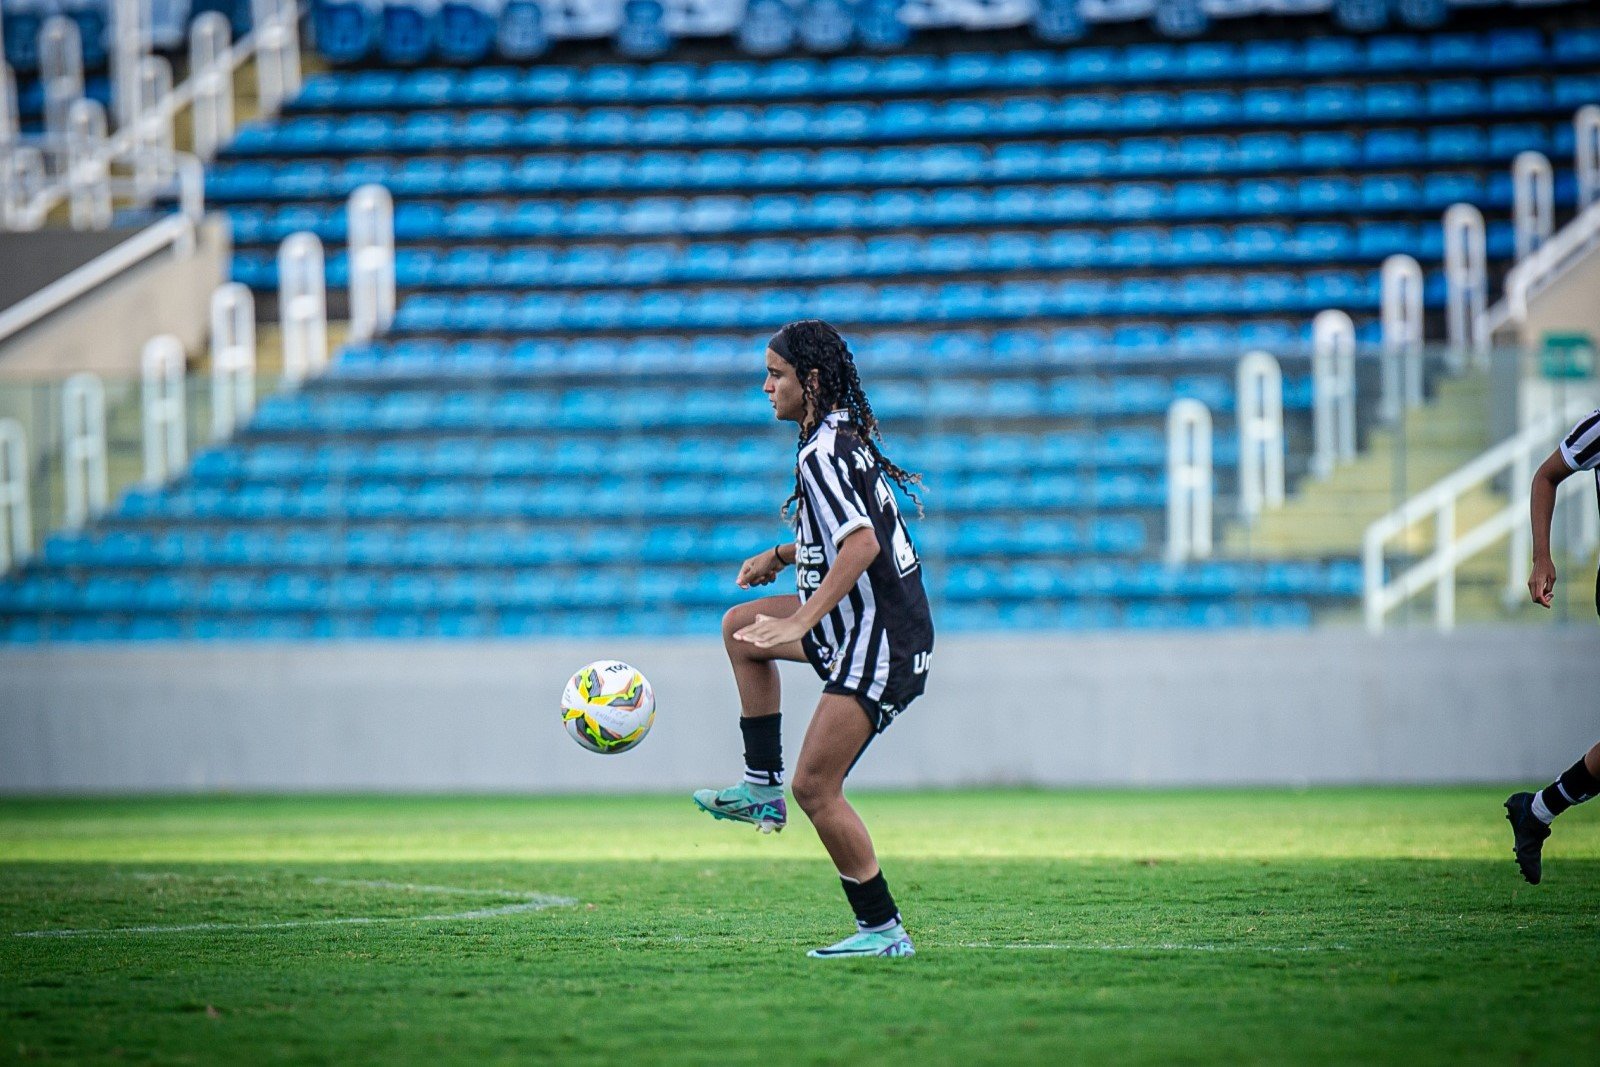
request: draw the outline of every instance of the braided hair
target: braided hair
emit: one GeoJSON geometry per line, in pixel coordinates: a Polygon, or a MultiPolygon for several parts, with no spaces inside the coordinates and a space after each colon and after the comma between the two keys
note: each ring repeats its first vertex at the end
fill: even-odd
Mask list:
{"type": "MultiPolygon", "coordinates": [[[[810,415],[801,418],[798,434],[798,447],[803,447],[827,413],[842,408],[848,412],[864,444],[886,474],[910,497],[921,517],[923,504],[912,486],[922,486],[922,476],[899,467],[882,454],[879,425],[860,383],[853,355],[843,337],[829,324],[816,318],[793,322],[781,328],[767,344],[770,349],[793,366],[802,387],[810,415]]],[[[802,489],[797,468],[795,488],[781,509],[786,516],[801,498],[802,489]]]]}

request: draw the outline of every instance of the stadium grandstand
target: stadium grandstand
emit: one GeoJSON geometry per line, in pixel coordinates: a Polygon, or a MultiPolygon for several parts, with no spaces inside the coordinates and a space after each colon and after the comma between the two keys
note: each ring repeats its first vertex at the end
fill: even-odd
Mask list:
{"type": "MultiPolygon", "coordinates": [[[[713,633],[729,599],[729,566],[783,535],[772,479],[788,450],[754,385],[762,339],[784,321],[819,316],[842,328],[857,353],[895,456],[926,477],[926,515],[917,530],[945,630],[1284,627],[1384,613],[1425,589],[1391,582],[1426,548],[1363,560],[1372,523],[1422,488],[1403,453],[1440,395],[1486,393],[1490,356],[1518,327],[1499,299],[1513,264],[1532,261],[1596,197],[1600,22],[1588,5],[1324,2],[716,3],[510,3],[255,5],[7,5],[6,221],[19,238],[98,229],[182,250],[211,228],[230,284],[190,297],[191,338],[156,337],[104,377],[58,361],[45,376],[8,378],[8,574],[0,580],[0,636],[9,641],[713,633]],[[1359,500],[1322,487],[1376,442],[1392,476],[1359,500]]],[[[1539,421],[1514,400],[1516,371],[1473,421],[1484,448],[1539,421]]],[[[13,352],[49,326],[35,311],[4,339],[13,352]]]]}
{"type": "Polygon", "coordinates": [[[1549,0],[0,0],[0,1059],[33,1062],[530,1063],[1221,1064],[1559,1063],[1600,1035],[1592,969],[1600,859],[1596,552],[1600,527],[1600,2],[1549,0]]]}

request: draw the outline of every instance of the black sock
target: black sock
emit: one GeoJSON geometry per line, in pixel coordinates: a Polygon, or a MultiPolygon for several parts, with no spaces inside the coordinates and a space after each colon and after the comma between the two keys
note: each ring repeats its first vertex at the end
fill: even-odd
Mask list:
{"type": "Polygon", "coordinates": [[[744,740],[746,772],[745,780],[751,784],[767,786],[782,786],[781,713],[757,717],[741,717],[740,724],[744,740]]]}
{"type": "Polygon", "coordinates": [[[841,875],[842,886],[856,917],[858,928],[865,931],[881,930],[899,921],[900,916],[881,870],[874,877],[864,882],[859,882],[841,875]]]}
{"type": "Polygon", "coordinates": [[[1600,793],[1600,782],[1588,770],[1584,759],[1581,759],[1541,792],[1540,797],[1552,816],[1558,815],[1572,805],[1583,803],[1600,793]]]}

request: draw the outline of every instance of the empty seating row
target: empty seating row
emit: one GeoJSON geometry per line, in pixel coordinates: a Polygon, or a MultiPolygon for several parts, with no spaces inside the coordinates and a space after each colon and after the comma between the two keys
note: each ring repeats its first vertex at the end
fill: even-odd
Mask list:
{"type": "Polygon", "coordinates": [[[1118,629],[1178,629],[1305,628],[1311,625],[1313,617],[1310,605],[1301,601],[1259,601],[1244,603],[1223,603],[1207,601],[1184,604],[1153,602],[1135,602],[1119,605],[1097,601],[1059,601],[1034,599],[1019,601],[945,604],[940,608],[940,629],[959,632],[1010,630],[1091,631],[1118,629]]]}
{"type": "MultiPolygon", "coordinates": [[[[717,474],[763,477],[783,470],[792,459],[788,445],[769,436],[728,440],[695,436],[672,439],[653,434],[647,437],[592,436],[463,438],[451,437],[397,447],[393,445],[267,443],[209,450],[196,457],[188,475],[196,485],[246,482],[351,479],[437,479],[447,477],[480,478],[607,474],[615,476],[717,474]]],[[[1098,431],[1059,431],[1035,435],[1000,433],[985,435],[895,436],[892,454],[901,465],[926,472],[1033,469],[1084,466],[1160,466],[1166,462],[1166,436],[1152,428],[1117,428],[1098,431]]],[[[1218,441],[1214,460],[1220,464],[1232,463],[1237,451],[1226,441],[1218,441]]]]}
{"type": "MultiPolygon", "coordinates": [[[[304,482],[291,486],[258,482],[229,489],[185,485],[161,492],[133,489],[122,500],[119,513],[123,518],[219,521],[274,521],[343,517],[354,520],[525,518],[551,520],[651,520],[774,515],[781,499],[768,480],[709,484],[706,478],[640,479],[636,492],[605,492],[615,484],[572,478],[542,482],[526,479],[480,484],[440,481],[406,484],[398,482],[304,482]]],[[[1067,470],[1037,472],[1024,480],[1013,472],[946,475],[938,486],[939,510],[989,512],[998,508],[1135,509],[1163,507],[1167,498],[1163,478],[1158,474],[1118,469],[1083,473],[1067,470]]]]}
{"type": "Polygon", "coordinates": [[[486,637],[613,637],[619,635],[700,635],[716,633],[723,608],[683,608],[655,605],[647,609],[597,612],[576,608],[570,611],[506,608],[492,613],[451,611],[433,612],[366,610],[272,614],[253,612],[198,612],[85,616],[24,614],[8,619],[0,614],[0,641],[15,644],[54,642],[213,640],[239,641],[396,638],[475,639],[486,637]]]}
{"type": "MultiPolygon", "coordinates": [[[[1315,313],[1331,307],[1372,311],[1379,306],[1379,271],[1238,274],[1227,273],[1132,277],[1117,282],[1096,278],[888,285],[842,284],[811,288],[532,292],[519,296],[496,293],[456,295],[421,294],[410,297],[398,310],[394,328],[403,333],[598,331],[669,329],[753,329],[807,317],[821,317],[837,324],[904,324],[1045,317],[1070,318],[1113,316],[1315,313]]],[[[1429,275],[1425,297],[1430,306],[1443,306],[1445,294],[1442,273],[1429,275]]]]}
{"type": "MultiPolygon", "coordinates": [[[[1175,228],[1135,227],[1108,231],[1076,230],[910,235],[871,238],[833,237],[791,241],[765,239],[742,243],[533,245],[398,249],[395,280],[402,289],[582,286],[646,286],[703,282],[854,278],[924,274],[1211,266],[1332,264],[1355,261],[1375,262],[1402,251],[1435,262],[1443,257],[1443,233],[1439,224],[1399,221],[1359,223],[1245,224],[1226,229],[1208,225],[1175,228]]],[[[258,289],[273,289],[278,283],[276,255],[268,251],[245,250],[233,257],[232,278],[258,289]]],[[[1498,260],[1512,255],[1515,237],[1510,222],[1495,221],[1488,228],[1488,256],[1498,260]]],[[[338,251],[327,258],[328,284],[344,287],[349,279],[348,256],[338,251]]]]}
{"type": "MultiPolygon", "coordinates": [[[[772,422],[771,408],[753,387],[746,390],[633,386],[625,390],[582,387],[552,394],[522,389],[482,391],[392,390],[377,397],[328,391],[273,396],[258,409],[250,426],[254,433],[413,433],[592,432],[598,426],[611,431],[710,427],[763,426],[772,422]]],[[[883,378],[873,384],[873,408],[881,419],[950,418],[1110,417],[1164,413],[1174,399],[1197,398],[1217,412],[1232,411],[1232,379],[1226,374],[1175,377],[1124,374],[1105,379],[1087,376],[1046,379],[940,380],[930,384],[883,378]]],[[[1309,407],[1309,379],[1290,375],[1285,382],[1285,405],[1292,410],[1309,407]]]]}
{"type": "MultiPolygon", "coordinates": [[[[1131,361],[1165,361],[1209,356],[1234,357],[1249,349],[1264,348],[1281,356],[1303,351],[1310,343],[1310,322],[1276,319],[1226,320],[1178,322],[1129,322],[1117,327],[1077,326],[1045,330],[1020,329],[943,331],[926,334],[895,332],[851,332],[857,363],[873,374],[924,370],[1002,372],[1060,365],[1121,367],[1131,361]]],[[[746,374],[757,364],[769,334],[743,336],[706,334],[691,338],[668,336],[629,338],[532,338],[515,341],[410,339],[353,345],[345,348],[331,368],[329,381],[501,377],[561,378],[600,374],[691,376],[746,374]]],[[[1380,340],[1376,320],[1358,320],[1358,341],[1371,346],[1380,340]]]]}
{"type": "Polygon", "coordinates": [[[924,93],[934,94],[1175,81],[1226,81],[1265,78],[1307,78],[1538,68],[1549,64],[1579,66],[1600,64],[1600,28],[1570,27],[1551,34],[1548,46],[1537,28],[1508,28],[1476,33],[1200,42],[1076,48],[1061,51],[959,52],[948,55],[903,55],[815,59],[565,67],[432,69],[335,72],[310,77],[291,107],[304,110],[394,108],[555,103],[574,100],[636,104],[704,100],[781,99],[924,93]]]}
{"type": "MultiPolygon", "coordinates": [[[[215,531],[182,528],[114,528],[93,534],[53,536],[45,545],[44,568],[67,572],[135,571],[148,568],[327,568],[333,566],[386,569],[453,567],[514,567],[571,564],[676,564],[737,563],[784,532],[775,516],[763,523],[721,524],[708,527],[656,524],[645,530],[547,527],[527,529],[485,524],[442,526],[418,523],[397,528],[362,524],[335,530],[329,526],[247,527],[215,531]]],[[[1078,518],[1058,516],[1021,519],[999,516],[955,521],[926,520],[917,524],[917,544],[929,556],[969,557],[1085,553],[1118,556],[1137,554],[1147,549],[1146,525],[1138,518],[1105,516],[1078,518]]]]}
{"type": "Polygon", "coordinates": [[[339,199],[365,184],[380,184],[401,197],[439,197],[552,193],[558,191],[695,189],[1017,182],[1116,177],[1197,177],[1212,173],[1505,163],[1521,151],[1539,151],[1553,158],[1571,158],[1576,140],[1570,121],[1450,125],[1429,128],[1389,127],[1357,132],[1334,130],[1047,142],[1034,141],[858,147],[555,154],[380,157],[339,160],[270,160],[221,163],[207,171],[207,197],[215,202],[339,199]]]}
{"type": "MultiPolygon", "coordinates": [[[[479,239],[594,238],[724,233],[997,226],[1027,224],[1096,224],[1168,220],[1438,212],[1460,201],[1503,212],[1512,204],[1510,173],[1498,170],[1487,176],[1475,171],[1268,179],[1015,186],[992,188],[909,189],[794,195],[719,196],[616,199],[435,202],[410,200],[396,205],[394,227],[399,241],[479,239]]],[[[344,240],[347,214],[342,204],[258,208],[233,206],[227,210],[237,244],[278,243],[294,232],[311,231],[328,243],[344,240]]],[[[1570,169],[1556,173],[1555,203],[1564,210],[1575,202],[1576,185],[1570,169]]]]}
{"type": "Polygon", "coordinates": [[[1000,100],[906,101],[748,106],[495,110],[456,112],[429,109],[400,114],[354,113],[338,117],[302,116],[271,124],[253,123],[242,127],[227,151],[232,155],[342,155],[381,152],[501,150],[518,147],[854,142],[985,137],[1024,137],[1058,133],[1195,128],[1480,120],[1490,115],[1565,114],[1600,99],[1600,74],[1519,75],[1485,80],[1469,78],[1417,82],[1343,83],[1289,87],[1111,94],[1033,95],[1000,100]]]}
{"type": "MultiPolygon", "coordinates": [[[[0,615],[0,642],[22,644],[52,641],[291,640],[393,638],[459,639],[552,637],[570,640],[585,637],[715,635],[727,603],[706,607],[655,604],[596,611],[580,606],[564,611],[510,607],[490,612],[363,609],[272,614],[259,612],[102,615],[0,615]]],[[[940,632],[1006,629],[1101,630],[1121,628],[1172,629],[1305,628],[1312,622],[1311,606],[1303,600],[1275,599],[1235,603],[1212,601],[1185,603],[1149,601],[1120,604],[1105,600],[1059,601],[954,602],[940,605],[940,632]]]]}
{"type": "MultiPolygon", "coordinates": [[[[420,611],[530,607],[595,609],[664,603],[705,606],[729,603],[738,594],[727,568],[643,568],[594,565],[577,570],[455,570],[437,574],[412,571],[383,575],[351,570],[331,577],[306,571],[267,572],[264,576],[155,574],[136,577],[95,575],[83,581],[38,574],[0,585],[0,612],[65,612],[85,614],[171,610],[274,612],[314,609],[404,609],[420,611]]],[[[1035,598],[1226,598],[1244,596],[1348,596],[1359,592],[1361,571],[1355,562],[1307,563],[1214,561],[1175,566],[1158,563],[1023,562],[1015,564],[960,564],[927,575],[932,594],[956,601],[1035,598]]]]}

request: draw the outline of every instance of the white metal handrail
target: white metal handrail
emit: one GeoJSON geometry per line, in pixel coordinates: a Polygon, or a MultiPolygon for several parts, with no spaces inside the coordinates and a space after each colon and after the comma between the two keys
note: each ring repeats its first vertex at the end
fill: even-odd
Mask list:
{"type": "Polygon", "coordinates": [[[192,246],[195,236],[195,220],[184,214],[177,214],[163,219],[0,313],[0,343],[119,275],[127,269],[170,247],[182,251],[192,246]]]}
{"type": "Polygon", "coordinates": [[[1435,584],[1435,623],[1440,630],[1452,629],[1455,621],[1455,577],[1458,566],[1510,534],[1507,599],[1514,603],[1530,551],[1527,518],[1530,482],[1534,465],[1566,428],[1593,408],[1590,400],[1573,400],[1474,459],[1369,525],[1363,538],[1363,602],[1367,630],[1381,634],[1387,613],[1435,584]],[[1511,470],[1510,498],[1505,507],[1463,534],[1456,533],[1456,504],[1461,496],[1506,471],[1511,470]],[[1391,579],[1384,578],[1385,547],[1389,541],[1430,518],[1435,525],[1434,552],[1391,579]]]}
{"type": "MultiPolygon", "coordinates": [[[[269,115],[281,101],[297,93],[300,82],[298,47],[298,8],[294,0],[281,0],[277,17],[268,19],[216,56],[216,66],[208,71],[191,71],[186,81],[161,95],[149,110],[131,118],[99,145],[94,158],[108,169],[113,163],[136,160],[152,129],[169,128],[179,112],[194,105],[198,94],[213,92],[220,77],[231,93],[232,75],[249,60],[262,57],[259,81],[270,82],[274,105],[263,109],[269,115]],[[273,54],[269,62],[264,56],[269,49],[273,54]]],[[[69,196],[69,184],[61,174],[44,183],[17,213],[20,217],[42,220],[69,196]]],[[[21,143],[47,150],[57,150],[56,139],[22,137],[21,143]]]]}
{"type": "Polygon", "coordinates": [[[13,418],[0,419],[0,575],[27,559],[31,551],[32,518],[30,512],[27,439],[21,422],[13,418]]]}
{"type": "Polygon", "coordinates": [[[1213,461],[1212,418],[1209,410],[1200,400],[1181,397],[1170,405],[1167,418],[1167,561],[1173,563],[1210,556],[1213,548],[1213,461]]]}

